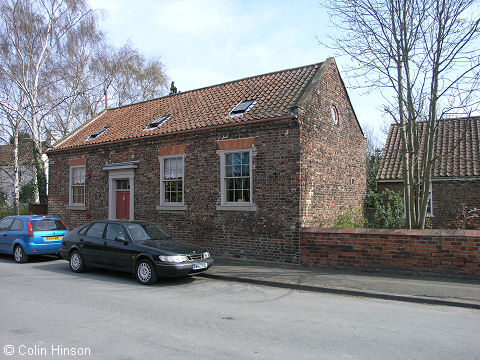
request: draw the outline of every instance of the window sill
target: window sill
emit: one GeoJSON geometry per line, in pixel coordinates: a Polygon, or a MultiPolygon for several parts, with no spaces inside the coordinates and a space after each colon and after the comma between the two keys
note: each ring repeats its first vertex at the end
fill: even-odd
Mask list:
{"type": "Polygon", "coordinates": [[[257,211],[257,207],[254,203],[253,205],[244,206],[232,205],[217,205],[216,208],[217,211],[244,211],[253,212],[257,211]]]}
{"type": "Polygon", "coordinates": [[[166,206],[168,205],[157,205],[156,208],[157,211],[184,211],[188,210],[188,206],[184,205],[172,205],[166,206]]]}
{"type": "Polygon", "coordinates": [[[66,210],[82,211],[86,211],[87,209],[87,207],[85,206],[77,205],[79,206],[75,205],[71,206],[73,205],[69,206],[67,206],[66,210]]]}

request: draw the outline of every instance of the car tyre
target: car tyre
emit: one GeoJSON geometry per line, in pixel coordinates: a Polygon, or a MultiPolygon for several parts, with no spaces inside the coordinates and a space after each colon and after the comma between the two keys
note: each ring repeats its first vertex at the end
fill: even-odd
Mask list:
{"type": "Polygon", "coordinates": [[[70,269],[74,272],[79,273],[85,271],[86,267],[84,263],[83,257],[79,251],[75,250],[70,254],[69,261],[70,269]]]}
{"type": "Polygon", "coordinates": [[[135,270],[137,282],[143,285],[149,285],[157,282],[158,278],[155,267],[152,262],[148,259],[141,259],[137,264],[135,270]]]}
{"type": "Polygon", "coordinates": [[[28,256],[21,245],[16,245],[14,249],[14,260],[18,263],[26,263],[28,260],[28,256]]]}

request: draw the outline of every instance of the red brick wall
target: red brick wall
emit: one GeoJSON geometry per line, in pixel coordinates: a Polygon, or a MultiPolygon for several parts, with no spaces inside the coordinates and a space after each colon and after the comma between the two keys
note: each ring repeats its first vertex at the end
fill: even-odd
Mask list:
{"type": "Polygon", "coordinates": [[[384,269],[406,271],[414,271],[480,277],[480,231],[450,230],[389,230],[367,229],[301,229],[300,244],[301,263],[307,265],[368,269],[384,269]]]}
{"type": "Polygon", "coordinates": [[[50,179],[49,198],[50,214],[64,219],[69,227],[79,226],[90,221],[108,218],[108,172],[101,169],[105,163],[139,160],[139,167],[135,169],[134,216],[136,220],[146,220],[156,222],[174,235],[176,239],[208,247],[214,255],[218,255],[294,263],[299,262],[299,189],[298,180],[300,157],[298,144],[299,138],[299,128],[297,120],[284,120],[272,122],[207,131],[88,148],[81,150],[73,150],[50,154],[50,179]],[[259,210],[253,212],[216,210],[216,205],[220,205],[220,160],[218,140],[249,138],[253,137],[253,199],[259,210]],[[185,144],[185,199],[186,211],[165,211],[155,210],[160,203],[160,184],[159,147],[185,144]],[[69,159],[87,157],[86,202],[87,211],[68,210],[68,187],[69,159]]]}
{"type": "Polygon", "coordinates": [[[300,145],[302,150],[301,159],[301,226],[318,226],[327,227],[333,224],[342,207],[348,209],[363,208],[365,194],[366,178],[365,155],[366,141],[357,122],[355,114],[352,108],[335,63],[331,62],[314,90],[313,94],[299,111],[299,119],[301,123],[301,134],[300,145]],[[334,124],[332,120],[331,109],[333,104],[339,113],[339,124],[334,124]]]}
{"type": "MultiPolygon", "coordinates": [[[[475,181],[432,181],[433,217],[430,218],[434,228],[448,228],[451,221],[455,219],[456,215],[461,213],[464,206],[469,210],[475,208],[480,208],[480,180],[475,181]]],[[[377,183],[378,190],[382,191],[387,188],[403,194],[403,183],[377,183]]]]}

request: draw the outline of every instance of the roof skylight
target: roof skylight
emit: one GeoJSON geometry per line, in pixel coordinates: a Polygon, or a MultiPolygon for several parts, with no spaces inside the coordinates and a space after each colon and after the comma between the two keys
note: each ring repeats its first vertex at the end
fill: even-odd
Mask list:
{"type": "Polygon", "coordinates": [[[254,100],[247,100],[249,101],[244,101],[238,104],[233,108],[229,114],[232,117],[242,115],[246,112],[250,110],[256,103],[256,101],[254,100]]]}
{"type": "Polygon", "coordinates": [[[158,118],[146,126],[145,130],[151,130],[156,128],[161,125],[171,117],[170,115],[165,115],[158,118]]]}
{"type": "Polygon", "coordinates": [[[109,126],[107,126],[103,128],[90,135],[87,139],[87,141],[92,140],[96,138],[101,135],[109,129],[109,126]]]}

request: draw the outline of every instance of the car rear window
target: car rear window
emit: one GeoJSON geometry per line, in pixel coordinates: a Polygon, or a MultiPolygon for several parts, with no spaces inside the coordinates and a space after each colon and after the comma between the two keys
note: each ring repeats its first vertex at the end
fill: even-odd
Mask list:
{"type": "Polygon", "coordinates": [[[67,230],[67,229],[63,223],[59,220],[39,220],[35,221],[31,221],[32,225],[33,231],[43,231],[62,230],[67,230]]]}
{"type": "Polygon", "coordinates": [[[127,228],[131,236],[134,241],[163,240],[167,240],[171,238],[171,237],[167,232],[160,228],[156,224],[150,223],[144,224],[126,224],[127,228]]]}

